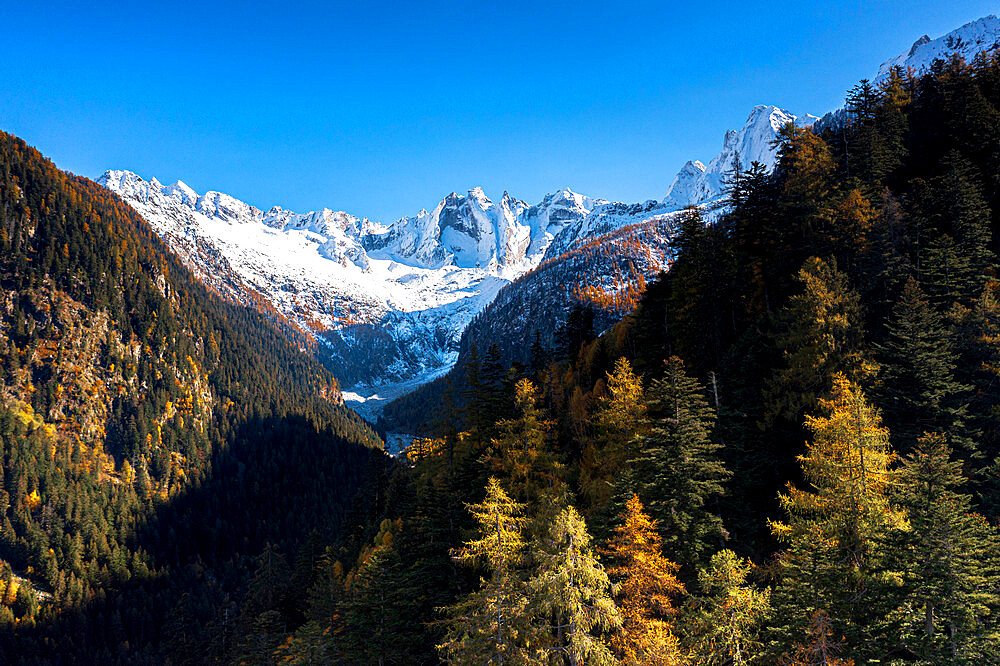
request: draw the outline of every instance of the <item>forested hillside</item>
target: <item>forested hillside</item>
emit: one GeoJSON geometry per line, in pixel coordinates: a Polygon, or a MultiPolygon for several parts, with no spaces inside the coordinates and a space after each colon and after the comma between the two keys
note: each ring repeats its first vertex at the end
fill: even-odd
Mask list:
{"type": "Polygon", "coordinates": [[[0,652],[3,663],[163,662],[177,645],[192,645],[207,625],[222,625],[236,649],[245,649],[246,629],[261,620],[250,608],[257,593],[253,578],[280,552],[291,553],[310,537],[332,539],[381,443],[342,402],[335,378],[258,312],[221,301],[192,276],[132,209],[96,183],[61,172],[20,139],[0,133],[0,397],[0,652]]]}
{"type": "Polygon", "coordinates": [[[318,563],[315,582],[304,603],[293,574],[283,577],[285,605],[267,637],[281,663],[760,664],[1000,664],[1000,440],[1000,246],[1000,56],[939,62],[919,79],[897,69],[877,88],[863,81],[847,97],[847,122],[819,133],[789,125],[780,134],[779,161],[772,174],[759,165],[728,173],[728,212],[708,225],[693,208],[680,223],[671,271],[649,286],[635,311],[597,340],[571,325],[556,349],[539,342],[529,363],[506,368],[499,351],[470,358],[459,381],[413,413],[435,430],[414,443],[367,488],[367,513],[318,563]]]}

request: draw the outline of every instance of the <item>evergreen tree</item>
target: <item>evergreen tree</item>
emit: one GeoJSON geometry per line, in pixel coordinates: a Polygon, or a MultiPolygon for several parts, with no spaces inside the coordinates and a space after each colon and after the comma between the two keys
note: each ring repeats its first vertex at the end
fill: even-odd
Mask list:
{"type": "Polygon", "coordinates": [[[378,666],[393,664],[410,664],[420,627],[414,620],[415,600],[412,595],[413,582],[409,579],[404,565],[390,539],[374,550],[354,576],[349,590],[339,609],[343,619],[343,630],[336,638],[334,648],[352,664],[378,666]]]}
{"type": "Polygon", "coordinates": [[[928,303],[915,280],[911,279],[906,285],[898,302],[892,311],[887,340],[879,346],[881,367],[878,395],[897,447],[901,450],[908,450],[924,432],[947,431],[968,456],[973,453],[974,442],[966,435],[964,425],[966,407],[963,399],[969,388],[955,380],[955,371],[957,358],[941,317],[928,303]]]}
{"type": "Polygon", "coordinates": [[[904,564],[907,595],[903,608],[903,643],[919,655],[924,663],[980,664],[1000,661],[1000,550],[997,529],[971,510],[971,497],[960,492],[964,480],[961,461],[952,461],[946,438],[939,432],[922,437],[913,453],[904,460],[897,492],[900,504],[907,512],[912,529],[901,535],[900,552],[904,564]]]}
{"type": "Polygon", "coordinates": [[[672,356],[664,364],[662,377],[652,381],[647,392],[650,422],[640,440],[641,448],[634,463],[641,496],[646,497],[649,513],[656,519],[668,552],[676,553],[692,579],[698,567],[706,563],[710,549],[721,544],[725,535],[716,504],[730,475],[718,456],[719,444],[712,439],[717,417],[705,398],[703,387],[685,373],[683,361],[672,356]]]}
{"type": "Polygon", "coordinates": [[[583,344],[593,339],[594,335],[593,329],[595,313],[592,307],[579,302],[574,302],[567,313],[566,320],[556,331],[556,355],[562,360],[575,358],[583,344]]]}
{"type": "Polygon", "coordinates": [[[953,338],[958,359],[956,365],[956,378],[959,383],[972,387],[968,409],[969,430],[978,436],[978,448],[982,458],[966,461],[978,507],[989,516],[1000,516],[1000,391],[995,390],[1000,383],[1000,283],[990,283],[971,308],[956,307],[949,315],[953,325],[953,338]]]}

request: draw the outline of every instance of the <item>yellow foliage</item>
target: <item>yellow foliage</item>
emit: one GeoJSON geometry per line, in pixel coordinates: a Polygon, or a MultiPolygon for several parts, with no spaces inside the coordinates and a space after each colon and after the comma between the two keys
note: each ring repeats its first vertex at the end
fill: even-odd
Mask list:
{"type": "Polygon", "coordinates": [[[408,461],[415,463],[426,458],[439,455],[444,451],[445,445],[444,440],[436,438],[415,438],[409,446],[405,448],[403,452],[408,461]]]}
{"type": "Polygon", "coordinates": [[[41,503],[41,499],[36,489],[32,491],[32,492],[25,497],[25,504],[29,510],[33,510],[37,508],[41,503]]]}
{"type": "Polygon", "coordinates": [[[611,646],[618,657],[626,664],[668,666],[685,663],[677,639],[673,634],[671,619],[678,613],[671,598],[685,593],[685,587],[675,576],[680,567],[662,556],[662,540],[656,530],[656,524],[645,512],[638,496],[634,495],[626,505],[622,524],[616,528],[605,554],[614,565],[608,569],[609,577],[618,584],[616,598],[623,620],[622,631],[611,638],[611,646]]]}

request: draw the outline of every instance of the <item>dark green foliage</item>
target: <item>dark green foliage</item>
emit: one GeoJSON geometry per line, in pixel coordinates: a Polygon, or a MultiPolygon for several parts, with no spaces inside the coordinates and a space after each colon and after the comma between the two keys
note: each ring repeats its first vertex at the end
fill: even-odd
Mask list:
{"type": "Polygon", "coordinates": [[[282,631],[299,613],[289,595],[261,602],[256,590],[246,600],[254,618],[238,618],[237,607],[251,580],[253,560],[269,542],[293,552],[314,528],[332,535],[364,474],[364,464],[377,440],[354,414],[336,404],[336,380],[284,333],[254,311],[220,301],[189,273],[137,214],[101,186],[59,171],[19,139],[0,133],[0,275],[6,307],[0,317],[0,356],[4,394],[18,398],[0,409],[1,556],[25,582],[9,609],[22,620],[15,631],[0,634],[0,651],[13,663],[143,661],[168,653],[175,663],[197,663],[234,649],[265,650],[267,645],[242,644],[265,629],[282,631]]]}
{"type": "Polygon", "coordinates": [[[724,544],[725,534],[719,514],[719,501],[730,474],[718,456],[720,446],[713,437],[716,420],[715,411],[708,405],[703,386],[686,374],[682,361],[675,356],[665,362],[662,377],[654,380],[647,390],[650,423],[647,434],[640,438],[640,451],[634,461],[639,495],[651,517],[657,521],[666,549],[684,569],[686,575],[693,579],[699,567],[706,565],[713,552],[724,544]]]}
{"type": "Polygon", "coordinates": [[[933,434],[922,438],[911,455],[905,459],[898,491],[899,503],[907,510],[911,529],[899,535],[898,554],[904,567],[906,597],[900,619],[901,641],[925,663],[979,664],[1000,661],[1000,633],[997,629],[1000,611],[1000,544],[996,527],[971,510],[971,497],[960,492],[964,481],[961,462],[949,459],[951,452],[943,435],[933,434]]]}
{"type": "Polygon", "coordinates": [[[957,356],[952,347],[951,339],[939,314],[932,309],[915,280],[911,279],[905,286],[899,301],[893,309],[885,342],[879,346],[880,377],[878,391],[882,407],[896,450],[907,452],[924,432],[948,432],[967,457],[973,454],[975,445],[966,432],[964,423],[969,388],[955,380],[957,356]]]}

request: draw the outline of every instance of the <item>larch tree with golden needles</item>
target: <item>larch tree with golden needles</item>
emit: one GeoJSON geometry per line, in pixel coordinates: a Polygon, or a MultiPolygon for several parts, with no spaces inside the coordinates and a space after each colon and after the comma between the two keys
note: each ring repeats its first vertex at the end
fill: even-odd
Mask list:
{"type": "Polygon", "coordinates": [[[593,552],[585,521],[572,506],[566,506],[544,525],[539,525],[531,545],[531,557],[534,563],[528,585],[532,599],[531,608],[536,624],[547,638],[543,647],[546,663],[558,666],[568,663],[572,666],[610,666],[617,663],[603,637],[618,630],[622,622],[620,614],[611,596],[611,585],[607,574],[593,552]]]}
{"type": "Polygon", "coordinates": [[[444,609],[449,619],[449,627],[444,640],[437,648],[445,662],[455,664],[530,664],[542,641],[530,622],[526,587],[518,572],[524,558],[525,542],[521,532],[526,522],[523,505],[511,499],[494,477],[488,480],[484,502],[468,506],[478,525],[477,534],[453,555],[464,563],[483,567],[489,576],[481,581],[481,588],[444,609]]]}
{"type": "Polygon", "coordinates": [[[591,421],[595,434],[584,450],[581,464],[580,481],[581,490],[594,506],[600,506],[606,503],[612,492],[615,481],[631,454],[632,440],[641,427],[646,411],[641,380],[635,374],[629,361],[619,357],[612,372],[607,373],[606,392],[600,399],[591,421]]]}
{"type": "Polygon", "coordinates": [[[490,461],[492,468],[508,479],[514,496],[526,502],[536,499],[541,489],[552,485],[559,472],[559,465],[548,445],[549,433],[553,424],[538,405],[538,390],[530,380],[522,379],[515,385],[515,405],[517,412],[517,418],[500,421],[497,425],[499,436],[493,440],[490,461]]]}
{"type": "Polygon", "coordinates": [[[611,638],[612,649],[621,662],[630,666],[670,666],[684,663],[678,640],[673,631],[673,622],[678,613],[674,599],[685,594],[685,587],[677,578],[678,565],[666,559],[662,554],[662,542],[656,528],[656,523],[646,514],[637,494],[626,503],[625,510],[605,552],[610,564],[609,575],[617,585],[616,600],[622,616],[622,631],[611,638]]]}
{"type": "Polygon", "coordinates": [[[788,306],[779,313],[780,331],[775,340],[783,355],[782,366],[775,369],[765,388],[767,407],[765,421],[770,422],[779,417],[798,421],[804,411],[814,409],[816,397],[829,389],[832,375],[838,371],[855,380],[869,368],[861,351],[863,347],[863,311],[858,293],[850,288],[847,276],[837,268],[836,263],[812,257],[806,260],[795,277],[802,290],[790,298],[788,306]]]}
{"type": "Polygon", "coordinates": [[[843,649],[843,643],[836,638],[832,622],[828,613],[823,610],[816,610],[811,614],[807,632],[807,639],[805,643],[797,644],[795,651],[790,658],[782,660],[782,666],[854,666],[854,659],[844,659],[839,656],[843,649]]]}
{"type": "Polygon", "coordinates": [[[689,622],[693,657],[696,663],[708,666],[743,666],[753,662],[760,652],[759,628],[770,612],[770,589],[760,590],[747,580],[755,565],[750,560],[738,557],[732,550],[724,549],[712,557],[709,567],[699,572],[699,583],[704,595],[692,604],[692,617],[689,622]]]}
{"type": "Polygon", "coordinates": [[[847,635],[849,651],[871,644],[870,634],[884,628],[878,619],[885,617],[892,602],[891,590],[899,584],[898,577],[887,570],[886,538],[894,531],[908,527],[903,513],[890,502],[890,491],[897,479],[888,431],[881,426],[879,414],[855,384],[837,373],[830,395],[818,402],[823,415],[806,417],[806,427],[813,434],[804,454],[798,457],[804,478],[811,489],[804,490],[791,485],[778,497],[788,521],[771,523],[772,533],[787,546],[778,563],[779,582],[775,590],[775,605],[781,609],[781,617],[776,624],[778,642],[788,647],[806,628],[815,610],[828,611],[835,628],[847,635]]]}

